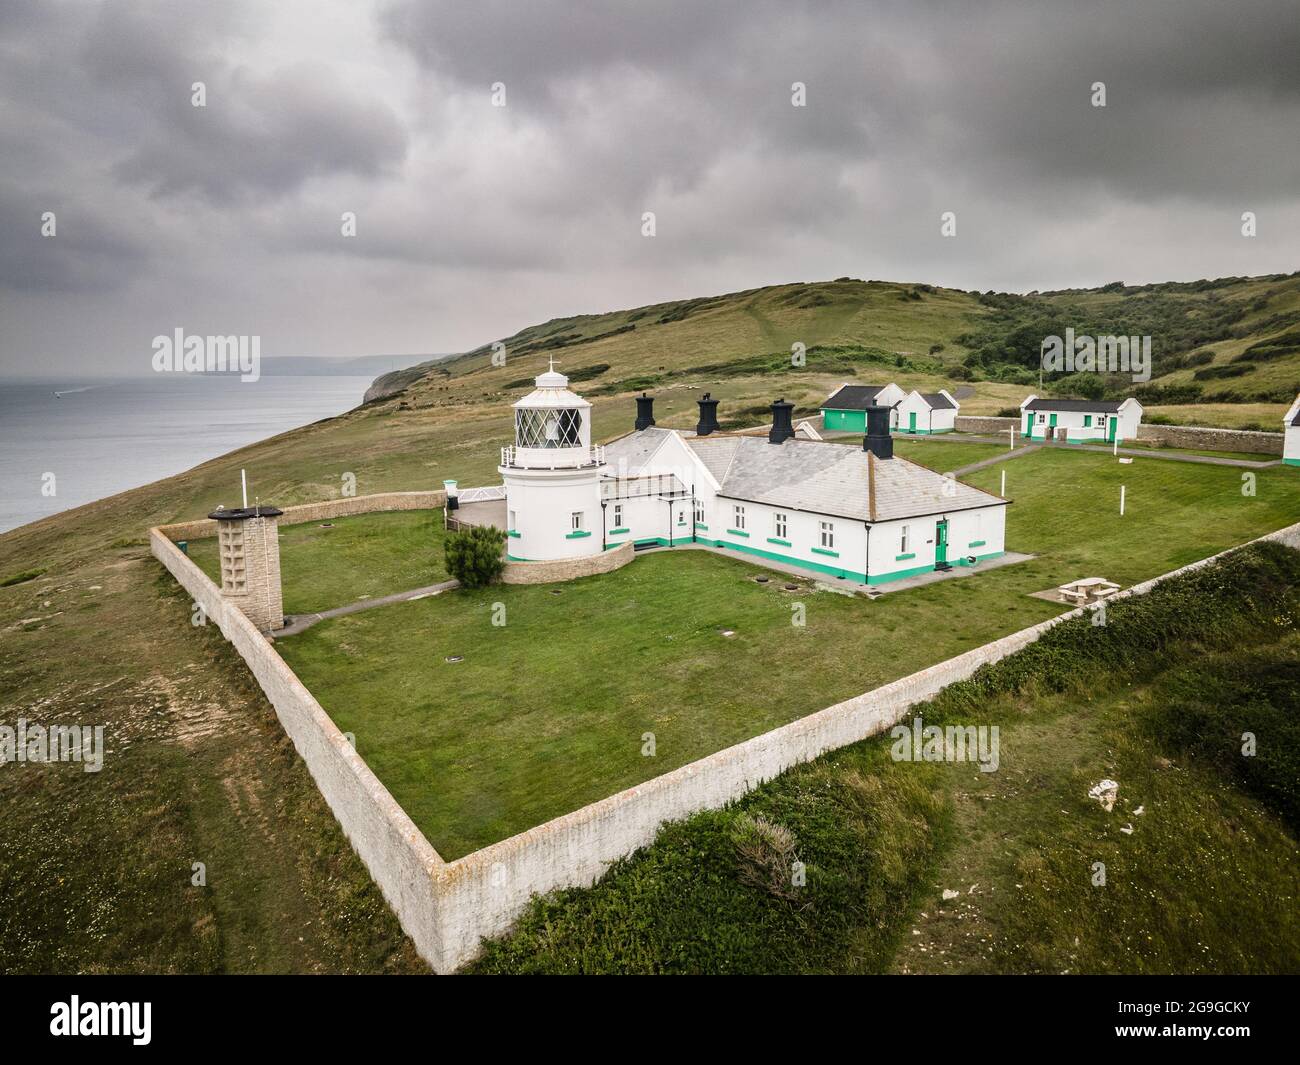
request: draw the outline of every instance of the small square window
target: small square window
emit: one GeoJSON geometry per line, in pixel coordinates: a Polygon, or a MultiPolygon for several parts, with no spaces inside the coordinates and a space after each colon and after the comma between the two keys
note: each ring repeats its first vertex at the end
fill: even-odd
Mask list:
{"type": "Polygon", "coordinates": [[[834,527],[833,523],[827,522],[820,522],[820,543],[822,548],[831,550],[834,546],[834,527]]]}
{"type": "Polygon", "coordinates": [[[583,531],[585,518],[583,512],[573,512],[571,515],[571,527],[572,531],[583,531]]]}

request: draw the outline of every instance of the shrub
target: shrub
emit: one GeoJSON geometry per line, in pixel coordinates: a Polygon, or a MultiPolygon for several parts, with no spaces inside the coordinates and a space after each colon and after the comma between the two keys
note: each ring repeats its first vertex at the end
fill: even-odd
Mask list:
{"type": "Polygon", "coordinates": [[[445,544],[446,570],[466,588],[483,587],[499,579],[505,564],[503,553],[505,535],[501,530],[491,526],[476,526],[463,529],[450,535],[445,544]]]}
{"type": "Polygon", "coordinates": [[[794,835],[789,829],[773,823],[762,817],[744,814],[737,818],[732,827],[732,839],[736,848],[740,881],[764,890],[776,898],[794,899],[793,867],[796,860],[794,835]]]}

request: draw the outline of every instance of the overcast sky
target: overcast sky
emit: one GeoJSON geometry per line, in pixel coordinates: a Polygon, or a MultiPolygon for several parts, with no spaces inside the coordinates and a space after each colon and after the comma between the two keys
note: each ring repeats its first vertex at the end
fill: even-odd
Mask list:
{"type": "Polygon", "coordinates": [[[462,351],[544,319],[791,281],[850,276],[1015,291],[1300,269],[1300,25],[1295,2],[818,3],[661,0],[602,4],[552,0],[278,0],[255,3],[5,0],[0,6],[0,372],[146,373],[157,333],[260,334],[265,355],[462,351]],[[1241,213],[1257,212],[1258,236],[1241,236],[1241,213]],[[956,237],[940,236],[942,212],[956,213],[956,237]],[[192,107],[192,83],[206,84],[206,107],[192,107]],[[806,84],[806,107],[792,107],[792,83],[806,84]],[[657,235],[641,236],[644,211],[655,212],[657,235]],[[356,212],[356,237],[340,234],[346,211],[356,212]],[[1105,82],[1106,107],[1092,106],[1093,83],[1105,82]],[[41,236],[45,211],[55,212],[56,236],[41,236]],[[493,106],[495,82],[505,84],[505,107],[493,106]]]}

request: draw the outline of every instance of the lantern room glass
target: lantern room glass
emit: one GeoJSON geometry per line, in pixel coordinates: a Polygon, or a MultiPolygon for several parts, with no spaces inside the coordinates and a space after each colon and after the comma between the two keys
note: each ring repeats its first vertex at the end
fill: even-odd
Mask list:
{"type": "Polygon", "coordinates": [[[524,408],[516,411],[516,445],[525,448],[550,449],[581,447],[581,411],[576,408],[524,408]]]}

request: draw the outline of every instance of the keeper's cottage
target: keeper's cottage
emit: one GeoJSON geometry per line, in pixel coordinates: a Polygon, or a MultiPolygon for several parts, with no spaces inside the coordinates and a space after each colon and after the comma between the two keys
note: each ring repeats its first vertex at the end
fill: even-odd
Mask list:
{"type": "Polygon", "coordinates": [[[546,561],[591,556],[631,541],[636,547],[698,543],[779,562],[851,582],[875,584],[999,556],[1004,550],[1006,501],[893,455],[889,406],[871,405],[864,410],[866,434],[861,447],[801,438],[792,425],[792,405],[782,399],[772,404],[772,424],[766,436],[719,431],[716,400],[706,393],[699,401],[699,420],[693,431],[657,427],[650,395],[639,396],[633,430],[602,446],[591,444],[590,404],[569,389],[567,377],[552,368],[535,379],[536,389],[515,404],[515,443],[503,449],[500,471],[506,492],[507,555],[515,561],[546,561]]]}

